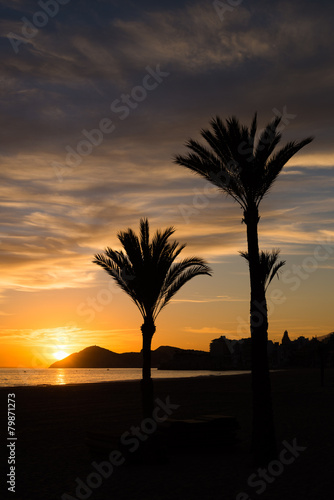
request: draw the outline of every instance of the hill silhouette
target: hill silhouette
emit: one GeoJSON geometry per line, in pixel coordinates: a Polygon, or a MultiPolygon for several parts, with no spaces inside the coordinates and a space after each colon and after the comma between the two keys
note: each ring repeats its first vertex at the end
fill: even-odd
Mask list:
{"type": "MultiPolygon", "coordinates": [[[[142,352],[117,353],[98,346],[90,346],[77,353],[74,353],[63,359],[52,364],[49,368],[142,368],[142,352]]],[[[209,356],[209,353],[202,351],[186,350],[169,346],[162,346],[152,351],[152,367],[157,368],[169,362],[174,358],[175,354],[180,356],[185,355],[187,356],[192,355],[197,357],[199,355],[209,356]]]]}
{"type": "MultiPolygon", "coordinates": [[[[169,370],[236,370],[250,369],[251,346],[251,338],[236,340],[231,340],[222,335],[221,337],[210,342],[210,352],[198,350],[184,349],[168,346],[162,346],[152,351],[152,367],[169,370]]],[[[334,332],[317,338],[308,339],[302,336],[294,340],[289,339],[288,332],[284,332],[281,343],[268,341],[267,345],[269,366],[273,369],[291,367],[301,367],[334,366],[334,332]]],[[[142,352],[117,353],[95,345],[84,349],[52,364],[49,368],[142,368],[143,357],[142,352]]]]}

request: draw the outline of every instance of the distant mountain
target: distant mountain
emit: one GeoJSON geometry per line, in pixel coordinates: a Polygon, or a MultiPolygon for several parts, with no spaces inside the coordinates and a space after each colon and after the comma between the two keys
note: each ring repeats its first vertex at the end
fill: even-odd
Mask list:
{"type": "MultiPolygon", "coordinates": [[[[130,352],[121,354],[96,346],[90,346],[77,353],[74,353],[63,359],[52,364],[49,368],[142,368],[142,353],[130,352]]],[[[152,359],[151,367],[156,368],[169,365],[175,357],[181,359],[184,357],[196,357],[205,355],[209,356],[209,353],[201,351],[186,350],[174,347],[166,346],[162,346],[152,351],[151,359],[152,359]]]]}
{"type": "MultiPolygon", "coordinates": [[[[189,350],[168,346],[162,346],[151,352],[151,367],[169,370],[207,370],[250,369],[251,363],[251,339],[249,338],[232,341],[223,336],[212,341],[210,345],[210,352],[195,350],[189,350]]],[[[328,366],[334,366],[334,332],[316,339],[310,339],[303,337],[284,343],[278,344],[268,340],[268,348],[269,364],[272,369],[297,366],[314,367],[319,366],[320,361],[318,340],[322,342],[324,348],[323,352],[328,366]]],[[[49,368],[142,368],[142,352],[117,353],[97,346],[91,346],[52,364],[49,368]]]]}
{"type": "Polygon", "coordinates": [[[123,367],[121,359],[119,354],[103,348],[96,346],[92,346],[86,348],[79,352],[70,355],[63,359],[52,364],[49,368],[89,368],[112,367],[123,367]]]}

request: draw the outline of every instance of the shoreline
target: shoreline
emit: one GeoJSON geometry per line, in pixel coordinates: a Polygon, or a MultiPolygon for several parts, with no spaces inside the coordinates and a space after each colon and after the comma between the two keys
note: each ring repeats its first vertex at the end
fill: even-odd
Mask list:
{"type": "MultiPolygon", "coordinates": [[[[134,378],[136,379],[113,380],[104,381],[81,382],[73,382],[62,384],[46,384],[20,385],[0,386],[0,391],[4,389],[28,388],[37,387],[61,387],[76,386],[83,385],[81,386],[96,384],[108,384],[122,382],[140,382],[141,378],[134,378]]],[[[223,373],[218,374],[215,370],[211,373],[196,375],[188,376],[166,377],[151,377],[154,383],[161,380],[167,381],[170,380],[180,380],[216,377],[230,377],[250,374],[252,372],[249,370],[227,370],[223,373]]],[[[171,370],[172,372],[179,371],[185,372],[188,370],[171,370]]],[[[194,372],[194,370],[190,370],[188,371],[194,372]]]]}
{"type": "MultiPolygon", "coordinates": [[[[136,383],[140,383],[141,379],[130,379],[126,380],[117,380],[94,382],[77,383],[57,384],[41,384],[31,385],[9,386],[0,386],[0,391],[7,390],[25,389],[42,388],[52,388],[83,387],[95,385],[98,386],[106,384],[106,385],[113,384],[120,384],[127,383],[131,384],[136,383]]],[[[210,375],[203,375],[184,377],[170,377],[152,378],[154,384],[160,381],[165,382],[172,381],[187,380],[191,379],[192,380],[214,378],[237,377],[241,376],[250,375],[250,371],[246,371],[248,372],[238,374],[210,375]]]]}

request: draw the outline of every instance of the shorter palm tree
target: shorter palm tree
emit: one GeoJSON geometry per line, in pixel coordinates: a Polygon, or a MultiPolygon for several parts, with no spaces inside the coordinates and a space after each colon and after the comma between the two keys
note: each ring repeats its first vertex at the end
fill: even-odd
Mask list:
{"type": "MultiPolygon", "coordinates": [[[[265,291],[266,291],[273,278],[277,275],[277,278],[279,278],[279,270],[285,265],[286,261],[277,261],[280,253],[280,249],[273,249],[271,252],[267,251],[261,251],[259,255],[260,265],[260,270],[261,280],[265,291]]],[[[249,264],[249,257],[248,252],[239,252],[242,257],[246,259],[249,264]]]]}
{"type": "Polygon", "coordinates": [[[211,275],[211,270],[203,259],[195,257],[186,258],[178,262],[174,262],[186,245],[180,245],[177,241],[169,242],[169,238],[176,231],[172,226],[163,231],[157,230],[151,242],[149,236],[149,224],[147,219],[140,219],[140,234],[139,238],[131,228],[124,232],[119,232],[117,236],[125,251],[117,251],[107,247],[104,254],[96,254],[93,262],[102,267],[130,297],[137,306],[144,320],[141,328],[143,339],[142,397],[144,418],[152,415],[154,401],[153,392],[153,382],[151,378],[151,341],[156,329],[155,321],[161,310],[165,307],[180,288],[192,278],[199,275],[211,275]]]}

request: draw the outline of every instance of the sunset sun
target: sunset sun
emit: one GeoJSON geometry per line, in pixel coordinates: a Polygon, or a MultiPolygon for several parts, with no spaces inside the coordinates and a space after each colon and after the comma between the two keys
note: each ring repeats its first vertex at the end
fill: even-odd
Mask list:
{"type": "Polygon", "coordinates": [[[61,350],[56,352],[53,355],[57,360],[61,360],[68,356],[69,355],[65,352],[61,350]]]}

